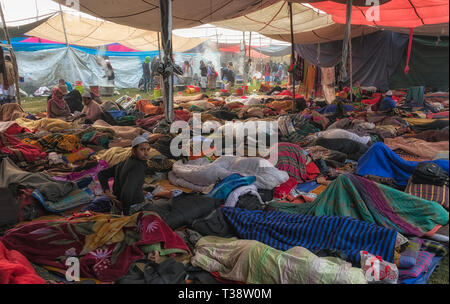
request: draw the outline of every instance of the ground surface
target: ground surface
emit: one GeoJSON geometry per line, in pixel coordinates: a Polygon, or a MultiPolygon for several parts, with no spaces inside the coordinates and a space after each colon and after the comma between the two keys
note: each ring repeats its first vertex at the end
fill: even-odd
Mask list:
{"type": "MultiPolygon", "coordinates": [[[[447,255],[442,261],[440,266],[434,272],[429,280],[428,284],[449,284],[449,256],[447,255]]],[[[24,111],[32,113],[42,112],[46,111],[47,97],[30,97],[23,99],[22,104],[24,111]]],[[[119,96],[105,97],[104,96],[103,100],[111,100],[115,101],[121,96],[126,95],[133,97],[138,94],[142,96],[142,98],[147,99],[152,99],[154,94],[141,92],[137,89],[124,89],[119,91],[120,95],[119,96]]],[[[448,235],[448,224],[440,233],[448,235]]],[[[217,91],[207,91],[206,94],[211,96],[217,91]]],[[[255,88],[250,86],[249,91],[252,92],[255,88]]]]}

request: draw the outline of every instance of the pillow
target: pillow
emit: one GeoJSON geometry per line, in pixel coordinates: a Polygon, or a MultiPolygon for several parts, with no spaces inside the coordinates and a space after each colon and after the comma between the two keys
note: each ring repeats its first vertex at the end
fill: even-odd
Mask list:
{"type": "Polygon", "coordinates": [[[416,264],[413,268],[409,269],[400,269],[399,271],[399,275],[400,279],[416,278],[417,277],[422,273],[427,271],[432,261],[432,259],[435,255],[432,253],[424,251],[419,251],[416,264]]]}
{"type": "Polygon", "coordinates": [[[413,267],[416,265],[416,261],[418,256],[418,253],[421,248],[422,242],[420,239],[415,238],[410,240],[406,248],[401,254],[401,256],[399,260],[399,265],[398,265],[400,269],[408,269],[413,267]]]}
{"type": "Polygon", "coordinates": [[[413,183],[411,178],[405,190],[406,193],[425,199],[431,201],[437,202],[447,210],[449,210],[449,187],[445,186],[430,185],[424,184],[417,184],[413,183]]]}
{"type": "Polygon", "coordinates": [[[430,240],[423,239],[422,250],[425,251],[430,252],[435,254],[435,256],[441,257],[446,256],[449,252],[449,250],[447,246],[443,244],[430,240]]]}

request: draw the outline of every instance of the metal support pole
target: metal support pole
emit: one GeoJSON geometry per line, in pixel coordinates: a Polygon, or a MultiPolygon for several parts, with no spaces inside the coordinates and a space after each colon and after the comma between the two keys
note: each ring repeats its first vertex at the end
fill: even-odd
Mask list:
{"type": "MultiPolygon", "coordinates": [[[[347,0],[346,17],[346,23],[345,34],[343,44],[342,57],[341,76],[340,74],[341,81],[345,81],[347,78],[347,66],[346,68],[349,52],[349,47],[351,44],[351,28],[352,10],[352,6],[353,0],[347,0]]],[[[352,71],[350,71],[350,82],[352,82],[352,71]]],[[[354,100],[353,99],[351,93],[350,95],[350,101],[354,100]]],[[[351,57],[352,57],[350,52],[350,66],[351,64],[351,57]]],[[[350,88],[351,87],[352,83],[350,83],[350,88]]]]}
{"type": "Polygon", "coordinates": [[[3,26],[3,30],[9,46],[10,48],[10,54],[15,74],[15,80],[16,98],[19,105],[21,105],[21,100],[19,86],[19,82],[18,77],[19,77],[17,60],[12,46],[8,30],[7,29],[7,28],[2,7],[0,3],[0,13],[2,21],[3,26]]]}
{"type": "MultiPolygon", "coordinates": [[[[295,48],[294,41],[293,22],[292,2],[288,2],[289,7],[290,23],[291,45],[291,64],[294,64],[295,60],[295,48]]],[[[295,85],[295,75],[294,70],[291,76],[292,82],[291,80],[292,85],[293,101],[293,112],[296,113],[297,109],[295,99],[296,94],[295,85]]]]}
{"type": "Polygon", "coordinates": [[[351,88],[350,101],[352,104],[353,100],[353,96],[352,92],[353,86],[353,76],[352,59],[352,40],[350,36],[349,43],[349,66],[350,72],[349,70],[350,76],[350,88],[351,88]]]}
{"type": "Polygon", "coordinates": [[[174,120],[173,101],[173,84],[174,80],[173,71],[172,48],[172,0],[160,0],[161,22],[161,37],[162,47],[164,54],[163,62],[165,70],[162,76],[163,78],[164,97],[163,97],[165,109],[165,117],[167,122],[171,124],[174,120]]]}
{"type": "Polygon", "coordinates": [[[161,51],[160,38],[160,34],[158,31],[157,33],[158,49],[158,57],[161,62],[161,51]]]}
{"type": "Polygon", "coordinates": [[[62,23],[65,37],[66,44],[67,48],[69,48],[69,44],[67,36],[65,24],[64,20],[62,7],[60,3],[59,5],[60,11],[62,23]]]}

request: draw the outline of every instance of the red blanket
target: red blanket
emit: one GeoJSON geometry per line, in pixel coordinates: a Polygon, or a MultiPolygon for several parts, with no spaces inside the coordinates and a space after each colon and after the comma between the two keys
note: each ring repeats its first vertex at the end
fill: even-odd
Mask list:
{"type": "Polygon", "coordinates": [[[15,250],[8,250],[0,240],[0,284],[44,284],[47,282],[45,280],[39,277],[34,269],[27,259],[19,252],[15,250]]]}
{"type": "Polygon", "coordinates": [[[145,258],[147,254],[152,252],[158,248],[176,253],[188,253],[189,249],[182,239],[172,231],[168,225],[157,216],[150,212],[142,212],[129,216],[115,216],[110,214],[92,213],[88,212],[68,218],[58,218],[51,220],[36,220],[14,229],[8,230],[1,240],[7,248],[18,250],[34,263],[41,265],[52,266],[65,272],[68,267],[64,264],[69,257],[79,258],[81,278],[94,278],[104,282],[110,282],[114,281],[127,273],[131,263],[139,259],[145,258]],[[151,245],[161,247],[150,248],[151,245]]]}

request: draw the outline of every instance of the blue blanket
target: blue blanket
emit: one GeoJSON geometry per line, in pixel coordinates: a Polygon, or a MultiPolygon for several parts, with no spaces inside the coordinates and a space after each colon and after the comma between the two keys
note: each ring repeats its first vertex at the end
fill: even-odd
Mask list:
{"type": "MultiPolygon", "coordinates": [[[[406,186],[414,170],[419,162],[413,161],[406,161],[390,149],[382,142],[378,142],[370,147],[370,149],[359,159],[356,174],[363,176],[368,175],[373,175],[388,178],[393,178],[399,186],[406,186]]],[[[449,160],[435,160],[433,161],[448,173],[449,171],[449,160]]]]}
{"type": "Polygon", "coordinates": [[[360,264],[360,251],[364,250],[381,257],[388,262],[394,262],[394,250],[397,234],[395,230],[381,227],[349,217],[325,216],[311,216],[272,211],[267,212],[234,208],[221,208],[227,221],[241,239],[257,240],[279,250],[287,250],[296,246],[301,246],[313,252],[320,250],[334,250],[346,253],[346,259],[356,265],[360,264]]]}
{"type": "MultiPolygon", "coordinates": [[[[332,105],[328,105],[322,108],[317,110],[320,114],[325,114],[334,113],[336,112],[337,106],[336,104],[330,104],[332,105]]],[[[354,107],[350,105],[344,105],[344,108],[346,112],[350,112],[355,110],[355,107],[354,107]]]]}
{"type": "Polygon", "coordinates": [[[236,173],[231,175],[230,175],[217,184],[210,193],[207,194],[208,197],[213,197],[219,200],[226,200],[229,194],[237,188],[244,186],[247,186],[252,184],[256,181],[256,177],[254,176],[243,177],[236,173]]]}

